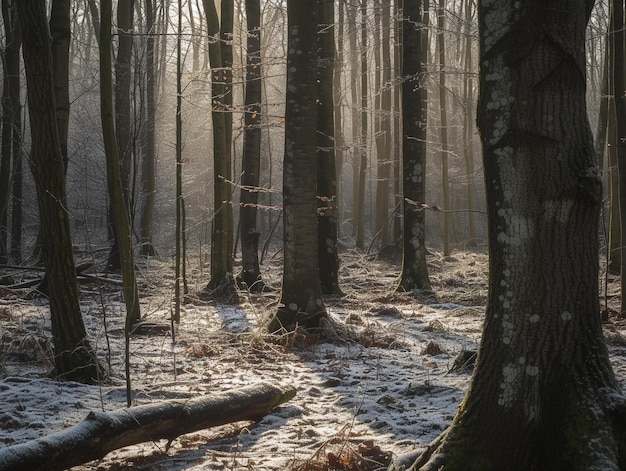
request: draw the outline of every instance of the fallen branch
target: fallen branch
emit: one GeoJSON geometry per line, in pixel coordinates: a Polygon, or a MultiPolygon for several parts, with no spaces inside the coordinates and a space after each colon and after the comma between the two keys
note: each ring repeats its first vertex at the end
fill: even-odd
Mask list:
{"type": "Polygon", "coordinates": [[[112,412],[90,412],[82,422],[68,429],[28,442],[0,449],[0,470],[5,471],[15,470],[46,471],[62,470],[104,457],[107,453],[120,448],[148,441],[166,439],[170,442],[180,435],[207,428],[244,420],[257,421],[277,406],[295,397],[295,388],[282,389],[276,386],[263,383],[209,397],[205,396],[187,400],[166,401],[112,412]]]}

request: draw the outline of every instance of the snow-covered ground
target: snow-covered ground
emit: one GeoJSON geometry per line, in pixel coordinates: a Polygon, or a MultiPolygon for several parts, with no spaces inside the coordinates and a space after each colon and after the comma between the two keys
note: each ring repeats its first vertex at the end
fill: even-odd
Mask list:
{"type": "MultiPolygon", "coordinates": [[[[396,265],[344,253],[341,278],[346,297],[325,300],[332,318],[360,333],[358,341],[317,341],[297,335],[269,336],[258,328],[277,307],[278,292],[262,295],[241,294],[241,301],[236,307],[204,303],[191,295],[183,308],[174,343],[168,331],[132,337],[131,344],[132,383],[134,406],[161,400],[211,394],[261,382],[295,387],[298,395],[255,423],[239,423],[196,432],[177,438],[167,450],[165,441],[143,443],[112,452],[103,459],[71,469],[82,470],[112,470],[129,468],[149,470],[244,470],[329,469],[336,457],[345,463],[341,469],[377,469],[356,462],[364,455],[374,461],[384,462],[384,457],[424,447],[449,425],[466,390],[471,373],[454,373],[449,371],[459,351],[477,349],[486,298],[486,255],[464,252],[445,259],[435,254],[429,262],[437,300],[392,293],[397,275],[396,265]]],[[[97,387],[48,379],[50,339],[46,302],[20,299],[15,291],[1,290],[0,322],[0,447],[28,441],[79,423],[92,410],[112,411],[126,406],[123,360],[123,309],[117,289],[94,283],[81,286],[84,314],[92,344],[113,375],[97,387]]],[[[146,321],[167,324],[171,309],[173,269],[170,262],[151,260],[141,272],[142,311],[146,321]]],[[[618,325],[608,333],[616,372],[624,378],[624,338],[618,325]]],[[[276,261],[265,266],[265,279],[276,287],[281,266],[276,261]]],[[[207,281],[197,268],[190,276],[192,294],[207,281]]]]}

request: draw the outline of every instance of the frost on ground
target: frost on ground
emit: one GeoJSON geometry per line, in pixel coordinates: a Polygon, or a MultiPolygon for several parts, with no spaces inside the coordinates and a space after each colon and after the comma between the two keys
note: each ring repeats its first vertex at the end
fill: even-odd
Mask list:
{"type": "MultiPolygon", "coordinates": [[[[167,447],[166,441],[148,442],[114,451],[102,459],[72,469],[81,470],[112,470],[130,467],[147,470],[204,470],[367,469],[367,461],[383,463],[389,456],[424,447],[449,425],[466,390],[471,373],[449,373],[459,352],[477,349],[486,298],[487,256],[463,251],[445,259],[435,254],[430,261],[431,277],[437,297],[425,298],[393,293],[398,272],[396,265],[351,253],[343,254],[341,280],[346,297],[325,300],[332,318],[359,332],[359,341],[322,341],[295,334],[268,336],[260,328],[277,306],[279,291],[262,295],[241,294],[240,303],[234,307],[205,303],[190,295],[183,307],[173,343],[171,332],[149,328],[131,339],[133,405],[212,394],[259,382],[297,387],[297,396],[255,423],[238,423],[184,435],[167,447]]],[[[56,381],[45,376],[50,369],[50,332],[46,302],[25,300],[26,290],[1,290],[0,312],[0,447],[20,443],[69,427],[83,420],[91,410],[109,411],[125,407],[123,309],[118,288],[93,282],[81,285],[83,309],[90,339],[112,376],[98,386],[56,381]]],[[[173,268],[169,262],[150,260],[141,271],[142,310],[145,322],[168,326],[173,299],[173,268]]],[[[623,374],[624,337],[616,326],[608,335],[617,372],[623,374]]],[[[273,262],[265,266],[264,280],[275,287],[279,284],[280,263],[273,262]]],[[[208,279],[197,269],[190,273],[190,291],[196,294],[208,279]]]]}

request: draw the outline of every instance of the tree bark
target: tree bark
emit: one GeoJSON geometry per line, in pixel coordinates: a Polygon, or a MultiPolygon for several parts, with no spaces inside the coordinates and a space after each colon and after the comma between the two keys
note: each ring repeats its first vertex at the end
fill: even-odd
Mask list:
{"type": "Polygon", "coordinates": [[[257,209],[260,179],[261,157],[261,122],[262,79],[261,44],[261,30],[260,25],[261,13],[259,0],[246,0],[245,4],[248,34],[247,35],[247,60],[246,69],[244,135],[242,166],[242,187],[240,197],[240,232],[242,248],[242,271],[238,277],[238,281],[243,283],[252,291],[262,291],[265,287],[261,277],[259,262],[258,247],[260,232],[257,223],[257,209]]]}
{"type": "Polygon", "coordinates": [[[231,177],[230,141],[229,124],[226,116],[229,111],[225,97],[230,93],[227,84],[221,46],[219,17],[213,0],[203,0],[209,38],[209,51],[211,71],[213,139],[214,207],[214,216],[211,245],[211,255],[210,280],[204,291],[211,296],[222,301],[232,302],[236,297],[234,289],[233,268],[233,216],[230,185],[231,177]]]}
{"type": "Polygon", "coordinates": [[[240,421],[257,421],[277,406],[295,397],[295,388],[282,389],[268,384],[258,384],[213,396],[163,402],[110,412],[90,412],[82,422],[68,429],[28,442],[0,449],[0,468],[6,470],[59,471],[104,457],[108,453],[120,448],[148,441],[166,439],[170,442],[181,435],[203,429],[240,421]]]}
{"type": "Polygon", "coordinates": [[[20,85],[20,62],[19,55],[21,47],[21,32],[17,16],[15,2],[10,0],[2,0],[2,15],[4,24],[6,43],[3,53],[4,65],[3,69],[2,122],[2,147],[0,159],[0,263],[6,263],[10,254],[15,263],[19,263],[21,256],[21,230],[22,226],[21,215],[22,203],[21,199],[22,181],[21,120],[20,85]],[[9,251],[8,222],[8,208],[11,200],[11,234],[9,251]],[[13,191],[11,199],[9,190],[12,185],[13,191]]]}
{"type": "MultiPolygon", "coordinates": [[[[117,20],[118,48],[114,66],[115,72],[114,97],[115,103],[114,115],[117,151],[119,158],[121,185],[127,217],[131,226],[133,221],[133,213],[131,189],[132,155],[131,149],[132,145],[131,138],[132,131],[130,94],[131,82],[131,66],[133,39],[134,0],[119,0],[117,7],[117,20]]],[[[124,254],[121,242],[118,238],[117,231],[112,231],[113,240],[107,263],[108,268],[112,270],[118,270],[122,268],[123,261],[121,255],[124,254]]],[[[111,205],[109,217],[112,225],[116,224],[116,218],[113,207],[113,199],[110,195],[111,205]]]]}
{"type": "Polygon", "coordinates": [[[64,163],[59,144],[52,72],[52,57],[49,40],[50,35],[44,1],[17,2],[19,20],[23,34],[23,53],[27,80],[29,113],[32,137],[30,164],[35,182],[43,238],[42,243],[44,261],[50,285],[50,307],[55,354],[55,372],[60,378],[91,382],[100,377],[101,371],[93,351],[87,339],[78,299],[78,292],[66,200],[64,163]]]}
{"type": "Polygon", "coordinates": [[[103,0],[101,4],[100,51],[100,96],[102,129],[105,151],[107,175],[107,184],[112,211],[114,218],[114,228],[119,246],[122,272],[124,283],[124,299],[126,307],[126,330],[130,333],[130,325],[140,320],[140,310],[139,297],[135,273],[135,268],[129,219],[123,193],[123,189],[120,160],[118,152],[113,110],[113,89],[111,65],[111,0],[103,0]]]}
{"type": "Polygon", "coordinates": [[[428,96],[425,80],[425,69],[428,47],[428,0],[405,0],[403,15],[403,48],[402,75],[404,79],[402,86],[402,127],[403,131],[402,152],[403,170],[402,174],[403,212],[403,254],[401,275],[397,291],[431,290],[426,261],[425,230],[425,214],[422,208],[425,198],[425,187],[427,144],[428,96]]]}
{"type": "Polygon", "coordinates": [[[322,293],[342,295],[338,277],[339,267],[339,260],[337,244],[337,186],[335,142],[334,132],[335,128],[334,119],[333,75],[335,51],[334,23],[334,2],[329,0],[318,0],[317,5],[319,16],[319,31],[318,35],[319,47],[318,67],[317,154],[318,242],[319,274],[322,293]]]}
{"type": "Polygon", "coordinates": [[[288,22],[287,85],[285,121],[285,146],[283,176],[283,228],[284,260],[281,305],[269,326],[271,333],[283,329],[292,330],[299,326],[305,329],[314,329],[320,326],[320,321],[327,316],[321,293],[317,252],[317,166],[316,162],[317,86],[317,54],[318,10],[298,0],[287,0],[288,22]]]}
{"type": "Polygon", "coordinates": [[[141,179],[142,191],[145,198],[140,222],[141,230],[141,255],[156,256],[157,254],[152,241],[152,226],[156,192],[156,105],[155,94],[156,90],[155,53],[155,24],[154,20],[155,14],[154,0],[145,0],[146,28],[147,35],[146,42],[146,112],[145,147],[143,157],[141,179]]]}
{"type": "Polygon", "coordinates": [[[625,400],[611,367],[600,321],[598,287],[598,227],[602,193],[585,99],[586,74],[585,33],[593,2],[554,1],[521,4],[483,0],[478,2],[481,55],[478,121],[483,146],[488,208],[490,263],[489,294],[483,335],[474,374],[466,396],[451,426],[426,464],[422,460],[411,468],[425,470],[610,470],[625,469],[625,400]]]}

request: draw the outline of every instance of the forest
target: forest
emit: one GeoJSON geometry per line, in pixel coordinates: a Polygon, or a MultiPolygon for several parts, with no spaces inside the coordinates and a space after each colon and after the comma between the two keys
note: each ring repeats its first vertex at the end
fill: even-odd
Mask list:
{"type": "Polygon", "coordinates": [[[0,403],[0,470],[116,470],[469,471],[626,470],[626,276],[626,216],[626,58],[625,1],[371,0],[0,0],[0,403]]]}

